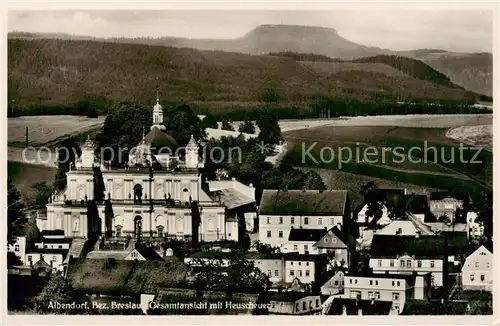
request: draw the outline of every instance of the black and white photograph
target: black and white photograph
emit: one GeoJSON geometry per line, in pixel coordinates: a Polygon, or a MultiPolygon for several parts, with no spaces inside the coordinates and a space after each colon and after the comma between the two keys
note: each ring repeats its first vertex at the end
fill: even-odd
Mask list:
{"type": "Polygon", "coordinates": [[[4,293],[8,316],[73,315],[159,315],[200,316],[229,315],[322,316],[321,323],[332,323],[327,317],[382,316],[494,315],[494,290],[499,271],[494,265],[493,180],[493,104],[494,88],[495,10],[488,6],[458,10],[450,3],[449,8],[421,10],[384,7],[380,9],[287,9],[272,10],[204,9],[86,9],[46,7],[7,10],[6,14],[6,139],[7,177],[6,287],[4,293]]]}

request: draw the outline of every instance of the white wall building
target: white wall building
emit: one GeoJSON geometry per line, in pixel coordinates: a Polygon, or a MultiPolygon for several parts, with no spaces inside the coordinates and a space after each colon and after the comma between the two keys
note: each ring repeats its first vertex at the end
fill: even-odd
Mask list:
{"type": "Polygon", "coordinates": [[[16,236],[12,239],[15,241],[11,244],[7,244],[7,251],[9,252],[13,252],[16,256],[20,258],[21,262],[25,263],[26,243],[26,236],[16,236]]]}
{"type": "Polygon", "coordinates": [[[286,191],[270,190],[264,190],[258,211],[259,217],[259,240],[263,243],[276,247],[280,247],[288,242],[289,235],[291,228],[316,229],[323,229],[327,230],[338,224],[343,224],[350,216],[349,203],[347,191],[341,190],[324,191],[306,190],[290,190],[286,191]]]}
{"type": "Polygon", "coordinates": [[[462,285],[465,290],[483,290],[492,291],[493,289],[492,285],[494,276],[493,275],[493,266],[492,268],[493,261],[492,244],[487,246],[483,245],[476,250],[466,258],[465,262],[462,268],[462,285]]]}

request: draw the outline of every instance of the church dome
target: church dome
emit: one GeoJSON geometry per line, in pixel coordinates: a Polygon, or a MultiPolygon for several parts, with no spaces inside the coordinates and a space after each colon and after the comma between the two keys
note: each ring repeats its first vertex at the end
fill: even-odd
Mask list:
{"type": "Polygon", "coordinates": [[[168,148],[169,150],[165,149],[161,152],[165,154],[172,153],[170,154],[175,154],[175,152],[179,147],[178,142],[170,135],[162,131],[155,127],[153,127],[144,138],[144,142],[145,142],[151,145],[151,147],[154,147],[153,151],[157,151],[161,148],[168,148]]]}
{"type": "Polygon", "coordinates": [[[161,111],[161,112],[163,111],[163,107],[158,102],[154,105],[153,110],[154,111],[161,111]]]}

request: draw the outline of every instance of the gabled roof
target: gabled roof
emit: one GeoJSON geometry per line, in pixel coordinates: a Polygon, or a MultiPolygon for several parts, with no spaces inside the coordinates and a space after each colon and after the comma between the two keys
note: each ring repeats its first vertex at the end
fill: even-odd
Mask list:
{"type": "Polygon", "coordinates": [[[278,215],[296,215],[300,214],[305,215],[332,216],[340,216],[344,215],[347,198],[347,191],[343,190],[320,191],[314,190],[289,190],[285,191],[264,189],[259,208],[259,214],[278,215]]]}
{"type": "Polygon", "coordinates": [[[294,228],[290,230],[288,241],[313,241],[315,242],[322,238],[327,232],[325,229],[300,229],[294,228]]]}
{"type": "Polygon", "coordinates": [[[361,309],[363,315],[389,315],[392,308],[392,302],[388,301],[370,300],[358,300],[354,299],[334,298],[326,314],[327,315],[342,315],[344,312],[348,315],[359,315],[359,309],[361,309]]]}
{"type": "Polygon", "coordinates": [[[135,248],[146,260],[151,261],[163,261],[163,258],[150,246],[140,243],[136,243],[135,248]]]}
{"type": "Polygon", "coordinates": [[[322,248],[339,248],[338,244],[333,246],[331,241],[325,242],[324,239],[326,238],[330,238],[334,236],[340,241],[348,248],[357,243],[353,235],[344,228],[339,228],[338,226],[334,226],[324,234],[325,235],[312,246],[322,248]]]}
{"type": "Polygon", "coordinates": [[[128,256],[129,252],[121,250],[120,251],[108,250],[96,250],[88,253],[87,252],[86,258],[89,259],[105,259],[112,258],[116,260],[123,260],[128,256]]]}
{"type": "Polygon", "coordinates": [[[218,190],[214,192],[216,198],[220,198],[222,204],[228,209],[232,209],[243,206],[255,203],[255,200],[247,196],[233,188],[224,189],[218,190]]]}

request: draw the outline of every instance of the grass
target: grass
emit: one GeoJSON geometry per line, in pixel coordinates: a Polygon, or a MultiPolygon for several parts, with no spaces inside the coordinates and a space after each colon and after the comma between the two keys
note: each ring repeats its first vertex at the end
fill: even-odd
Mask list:
{"type": "Polygon", "coordinates": [[[39,182],[45,182],[51,184],[54,180],[56,169],[54,168],[47,167],[17,162],[12,162],[8,161],[8,177],[12,182],[14,186],[18,189],[25,200],[31,199],[36,195],[36,191],[31,187],[39,182]]]}
{"type": "MultiPolygon", "coordinates": [[[[375,178],[383,179],[398,183],[417,185],[421,187],[451,190],[462,188],[468,189],[472,193],[479,193],[484,187],[491,187],[492,181],[492,153],[483,149],[475,159],[476,150],[463,150],[463,161],[470,162],[473,158],[482,164],[463,163],[460,159],[458,143],[445,137],[447,128],[421,128],[386,126],[334,126],[322,127],[285,133],[285,139],[293,144],[284,158],[282,162],[301,167],[334,170],[375,178]],[[413,160],[419,159],[423,162],[412,162],[407,157],[397,156],[398,160],[405,159],[401,164],[393,161],[394,156],[385,151],[385,164],[382,160],[384,154],[382,147],[391,148],[400,147],[397,153],[406,154],[410,148],[415,147],[423,150],[414,150],[411,154],[413,160]],[[338,152],[341,147],[351,148],[353,160],[339,165],[338,152]],[[378,154],[369,157],[370,162],[364,161],[363,152],[369,146],[374,147],[378,154]],[[308,149],[314,142],[318,143],[310,152],[317,163],[308,156],[303,156],[303,148],[308,149]],[[321,161],[321,151],[324,146],[332,147],[335,156],[331,162],[331,154],[329,150],[323,150],[325,161],[321,161]],[[432,149],[428,150],[425,157],[423,149],[433,147],[437,148],[437,156],[432,149]],[[448,162],[453,152],[456,159],[452,162],[448,162]],[[356,149],[359,149],[359,161],[356,157],[356,149]]],[[[347,149],[343,153],[343,160],[348,159],[347,149]]]]}
{"type": "Polygon", "coordinates": [[[96,129],[102,126],[104,122],[103,116],[97,119],[75,116],[34,116],[28,117],[8,118],[8,138],[9,146],[24,147],[25,143],[25,128],[28,127],[28,137],[29,145],[34,146],[47,146],[54,145],[61,140],[71,135],[85,133],[96,129]]]}

